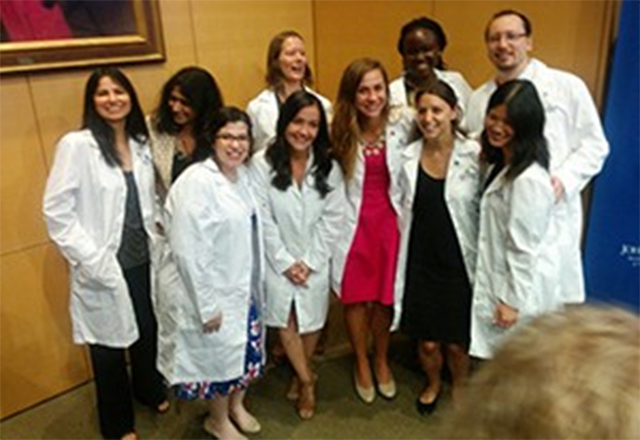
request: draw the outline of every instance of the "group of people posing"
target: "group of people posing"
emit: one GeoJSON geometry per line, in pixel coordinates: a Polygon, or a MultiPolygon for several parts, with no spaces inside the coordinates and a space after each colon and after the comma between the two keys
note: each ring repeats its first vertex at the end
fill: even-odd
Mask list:
{"type": "Polygon", "coordinates": [[[267,56],[267,88],[249,103],[246,111],[226,105],[212,74],[195,66],[180,70],[164,84],[157,109],[145,119],[132,84],[120,70],[110,67],[95,69],[86,85],[82,130],[67,133],[59,142],[44,196],[44,212],[50,236],[69,263],[71,274],[71,310],[75,343],[89,344],[95,377],[101,432],[107,438],[136,439],[132,397],[162,413],[169,409],[163,378],[181,399],[208,399],[210,411],[203,428],[217,438],[244,438],[243,434],[260,432],[260,424],[243,403],[248,384],[262,374],[265,361],[265,325],[276,329],[295,374],[287,393],[302,420],[314,417],[316,376],[310,361],[326,319],[331,291],[341,299],[347,332],[355,357],[353,380],[356,393],[364,403],[394,398],[398,390],[387,357],[391,332],[397,328],[419,341],[417,353],[428,379],[415,404],[422,415],[433,412],[441,392],[441,369],[446,359],[452,378],[453,400],[459,400],[471,356],[487,359],[513,330],[539,314],[585,299],[578,243],[581,231],[580,192],[601,167],[609,149],[595,108],[583,81],[528,57],[532,47],[531,26],[526,16],[512,10],[497,13],[487,25],[485,36],[489,58],[496,68],[496,77],[473,92],[460,73],[446,70],[442,54],[448,42],[440,24],[423,16],[403,26],[397,48],[404,62],[404,75],[390,83],[382,63],[365,57],[346,66],[334,104],[310,89],[312,78],[302,37],[294,31],[279,33],[270,43],[267,56]],[[132,376],[130,381],[124,359],[128,349],[132,376]]]}

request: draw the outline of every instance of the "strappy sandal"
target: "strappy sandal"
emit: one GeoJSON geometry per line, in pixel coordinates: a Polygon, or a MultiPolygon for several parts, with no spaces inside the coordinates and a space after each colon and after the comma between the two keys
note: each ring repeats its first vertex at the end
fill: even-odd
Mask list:
{"type": "Polygon", "coordinates": [[[315,390],[316,379],[314,378],[308,383],[302,383],[300,386],[300,395],[297,404],[297,411],[300,418],[304,420],[309,420],[314,416],[316,407],[315,390]]]}

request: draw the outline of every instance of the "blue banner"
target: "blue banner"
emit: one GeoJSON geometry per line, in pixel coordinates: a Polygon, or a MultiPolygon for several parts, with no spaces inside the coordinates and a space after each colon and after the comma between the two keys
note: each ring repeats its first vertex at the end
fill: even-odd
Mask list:
{"type": "Polygon", "coordinates": [[[602,172],[596,179],[591,205],[585,249],[585,268],[587,299],[617,303],[640,310],[640,127],[640,3],[634,0],[624,0],[621,9],[618,36],[615,44],[613,63],[610,71],[608,92],[605,105],[604,126],[611,150],[602,172]]]}

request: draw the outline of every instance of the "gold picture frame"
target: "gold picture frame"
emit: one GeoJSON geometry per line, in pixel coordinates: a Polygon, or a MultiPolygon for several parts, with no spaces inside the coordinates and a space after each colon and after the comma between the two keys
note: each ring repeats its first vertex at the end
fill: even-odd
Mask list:
{"type": "MultiPolygon", "coordinates": [[[[119,4],[126,5],[128,23],[126,33],[121,35],[92,35],[60,39],[25,41],[0,41],[0,74],[50,70],[110,64],[156,62],[165,61],[165,52],[158,0],[120,0],[119,4]]],[[[118,23],[104,22],[110,17],[99,13],[100,25],[112,31],[119,29],[118,23]]],[[[92,8],[100,2],[88,2],[86,8],[92,8]]],[[[64,2],[48,2],[58,7],[64,2]]],[[[3,23],[3,32],[6,36],[5,27],[3,23]]]]}

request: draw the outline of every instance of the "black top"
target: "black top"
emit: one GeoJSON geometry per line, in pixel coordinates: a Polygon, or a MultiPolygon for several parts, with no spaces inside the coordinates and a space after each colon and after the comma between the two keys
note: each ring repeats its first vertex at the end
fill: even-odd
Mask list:
{"type": "Polygon", "coordinates": [[[491,170],[489,175],[485,183],[483,188],[483,192],[486,191],[492,182],[498,175],[502,170],[504,167],[504,163],[503,161],[500,161],[496,162],[491,170]]]}
{"type": "Polygon", "coordinates": [[[193,163],[192,158],[186,155],[179,151],[176,151],[173,158],[171,173],[171,178],[172,184],[186,168],[193,163]]]}
{"type": "Polygon", "coordinates": [[[423,169],[419,167],[416,191],[412,212],[412,224],[409,245],[409,260],[413,263],[425,267],[435,267],[439,270],[453,270],[457,272],[465,270],[459,245],[452,221],[444,199],[444,179],[436,179],[428,175],[423,169]]]}
{"type": "Polygon", "coordinates": [[[127,188],[127,192],[125,206],[125,215],[121,243],[117,253],[117,259],[123,269],[127,269],[147,263],[150,259],[148,241],[146,232],[144,228],[138,193],[133,172],[129,171],[123,171],[125,177],[127,188]]]}

